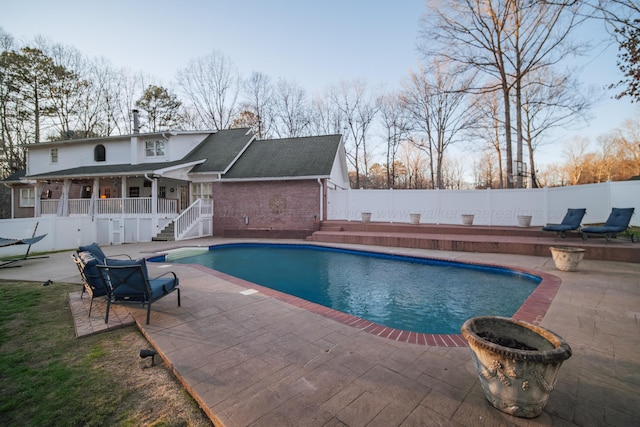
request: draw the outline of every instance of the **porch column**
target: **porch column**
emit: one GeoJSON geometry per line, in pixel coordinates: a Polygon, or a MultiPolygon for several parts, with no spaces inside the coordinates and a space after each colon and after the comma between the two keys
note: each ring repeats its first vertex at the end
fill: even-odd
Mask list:
{"type": "Polygon", "coordinates": [[[158,191],[157,178],[152,178],[152,187],[151,191],[152,203],[152,207],[151,205],[152,212],[151,212],[154,217],[156,217],[158,209],[157,204],[158,197],[157,194],[158,191]]]}
{"type": "Polygon", "coordinates": [[[63,217],[69,216],[69,192],[71,184],[71,180],[69,179],[64,179],[63,184],[62,190],[62,194],[61,198],[59,202],[62,206],[61,216],[65,216],[63,217]]]}
{"type": "Polygon", "coordinates": [[[41,215],[41,194],[44,184],[43,182],[39,181],[37,181],[35,185],[34,193],[34,217],[40,217],[41,215]]]}
{"type": "Polygon", "coordinates": [[[91,196],[91,202],[93,206],[93,214],[95,214],[99,212],[99,210],[97,206],[96,206],[99,201],[99,178],[95,176],[93,183],[93,188],[91,196]]]}

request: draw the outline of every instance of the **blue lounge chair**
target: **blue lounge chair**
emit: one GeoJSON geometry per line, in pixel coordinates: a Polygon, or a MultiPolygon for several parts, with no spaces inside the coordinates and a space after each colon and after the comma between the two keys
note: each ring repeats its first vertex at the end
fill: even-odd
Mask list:
{"type": "Polygon", "coordinates": [[[179,280],[174,272],[167,272],[155,278],[149,278],[145,259],[133,260],[109,260],[103,265],[99,264],[96,266],[105,288],[109,290],[107,297],[107,304],[105,320],[108,324],[109,311],[111,303],[129,303],[147,306],[146,324],[150,323],[150,311],[152,303],[177,290],[178,307],[181,305],[180,297],[179,280]]]}
{"type": "Polygon", "coordinates": [[[580,226],[583,218],[587,210],[583,208],[577,209],[568,209],[567,213],[560,224],[549,224],[541,229],[543,230],[555,232],[562,238],[566,238],[567,234],[567,231],[577,230],[580,226]]]}
{"type": "Polygon", "coordinates": [[[588,238],[588,234],[593,234],[604,235],[607,241],[616,237],[618,233],[624,232],[631,237],[632,242],[636,242],[636,238],[635,234],[631,233],[629,229],[629,224],[635,208],[613,208],[608,218],[603,226],[595,226],[582,228],[582,239],[585,240],[588,238]]]}

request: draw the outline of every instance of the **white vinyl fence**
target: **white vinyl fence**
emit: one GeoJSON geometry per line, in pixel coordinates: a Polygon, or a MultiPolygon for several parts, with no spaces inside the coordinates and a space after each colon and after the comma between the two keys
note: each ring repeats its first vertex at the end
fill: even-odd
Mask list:
{"type": "Polygon", "coordinates": [[[461,224],[461,214],[474,214],[474,225],[515,226],[519,215],[532,216],[531,225],[536,226],[561,222],[568,208],[586,208],[587,212],[583,220],[583,224],[605,222],[613,207],[622,208],[634,207],[636,211],[631,221],[631,225],[640,226],[640,180],[563,187],[535,189],[481,190],[330,190],[328,194],[328,207],[327,214],[329,220],[340,220],[361,221],[361,212],[371,212],[371,221],[386,222],[409,222],[411,213],[421,213],[421,223],[440,224],[461,224]]]}

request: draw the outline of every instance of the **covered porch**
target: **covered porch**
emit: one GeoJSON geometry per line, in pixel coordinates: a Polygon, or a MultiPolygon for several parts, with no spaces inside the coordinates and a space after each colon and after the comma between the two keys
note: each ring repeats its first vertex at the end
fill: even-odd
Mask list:
{"type": "Polygon", "coordinates": [[[38,180],[35,184],[35,191],[34,216],[54,215],[63,217],[70,216],[111,216],[115,215],[134,216],[146,215],[167,218],[177,217],[180,212],[189,206],[190,201],[189,182],[172,179],[133,175],[135,176],[68,178],[57,180],[38,180]]]}

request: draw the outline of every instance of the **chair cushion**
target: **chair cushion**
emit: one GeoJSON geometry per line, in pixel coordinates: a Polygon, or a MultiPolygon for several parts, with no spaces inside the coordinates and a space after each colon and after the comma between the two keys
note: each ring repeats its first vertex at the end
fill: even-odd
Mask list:
{"type": "Polygon", "coordinates": [[[163,277],[156,279],[150,280],[151,296],[151,300],[155,300],[169,293],[177,287],[179,282],[177,278],[174,281],[173,275],[169,277],[163,277]]]}
{"type": "Polygon", "coordinates": [[[98,260],[89,252],[78,252],[78,257],[82,265],[84,276],[87,284],[91,289],[94,297],[106,295],[107,292],[101,279],[100,280],[99,272],[96,266],[99,264],[98,260]]]}
{"type": "Polygon", "coordinates": [[[620,231],[624,230],[628,227],[632,214],[633,216],[634,208],[612,208],[612,211],[604,226],[607,227],[616,227],[621,229],[620,231]]]}
{"type": "MultiPolygon", "coordinates": [[[[129,277],[127,279],[126,283],[118,284],[113,290],[113,296],[116,301],[145,301],[147,292],[144,278],[148,279],[148,275],[145,258],[143,258],[136,260],[106,258],[106,266],[141,266],[144,277],[141,277],[139,273],[136,273],[129,277]]],[[[119,274],[123,274],[125,273],[118,270],[112,270],[111,275],[119,274]]],[[[108,278],[110,286],[114,287],[113,279],[108,278]]]]}
{"type": "Polygon", "coordinates": [[[92,254],[95,258],[101,261],[105,259],[107,257],[106,256],[100,247],[95,242],[91,244],[86,246],[80,246],[78,250],[78,252],[88,252],[92,254]]]}

